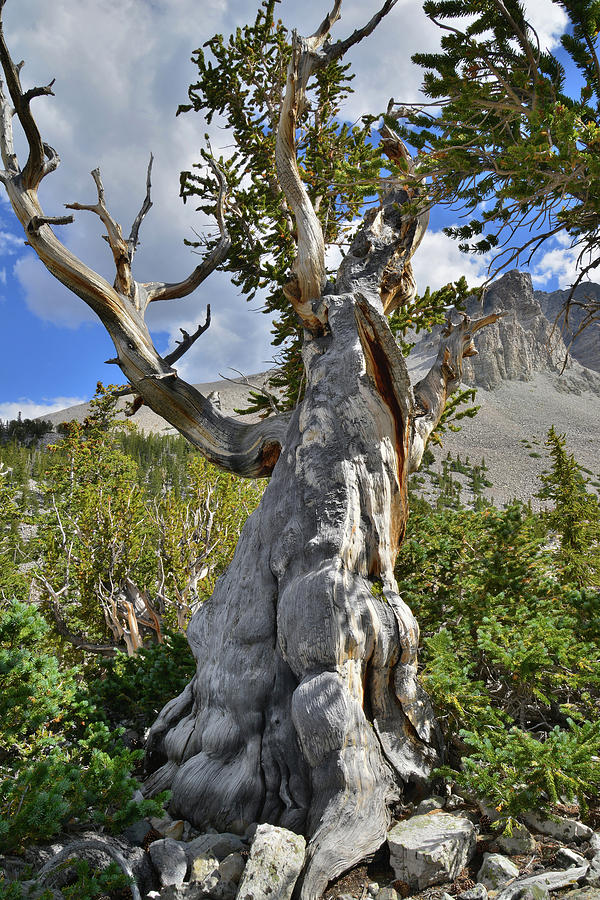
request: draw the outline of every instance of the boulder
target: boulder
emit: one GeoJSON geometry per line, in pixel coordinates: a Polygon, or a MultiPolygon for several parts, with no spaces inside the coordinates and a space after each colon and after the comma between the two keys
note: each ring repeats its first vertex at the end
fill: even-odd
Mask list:
{"type": "Polygon", "coordinates": [[[399,823],[388,832],[387,841],[390,852],[390,862],[397,879],[407,883],[412,888],[423,889],[429,886],[454,880],[462,869],[474,855],[476,846],[476,828],[468,819],[445,813],[416,816],[399,823]]]}
{"type": "Polygon", "coordinates": [[[264,900],[268,896],[269,900],[290,900],[296,882],[304,863],[306,845],[303,837],[283,828],[266,824],[258,825],[250,851],[250,855],[240,882],[237,896],[242,900],[264,900]]]}
{"type": "Polygon", "coordinates": [[[590,849],[593,851],[594,855],[600,854],[600,832],[594,832],[589,839],[590,849]]]}
{"type": "Polygon", "coordinates": [[[152,843],[149,847],[149,853],[153,864],[158,873],[161,886],[176,885],[181,885],[185,878],[188,865],[186,853],[181,844],[170,838],[163,838],[152,843]]]}
{"type": "Polygon", "coordinates": [[[519,824],[514,826],[510,835],[503,834],[498,836],[495,840],[500,852],[509,856],[523,854],[532,853],[536,847],[536,842],[534,838],[524,825],[519,824]]]}
{"type": "Polygon", "coordinates": [[[519,876],[519,869],[513,862],[503,855],[494,853],[484,853],[483,863],[478,873],[478,882],[485,886],[489,890],[499,891],[506,884],[519,876]]]}

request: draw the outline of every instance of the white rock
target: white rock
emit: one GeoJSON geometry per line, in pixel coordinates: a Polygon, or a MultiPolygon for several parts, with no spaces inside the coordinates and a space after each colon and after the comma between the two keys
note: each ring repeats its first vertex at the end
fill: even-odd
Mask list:
{"type": "Polygon", "coordinates": [[[290,900],[296,882],[304,863],[306,845],[303,837],[283,828],[263,824],[258,826],[250,851],[250,855],[240,883],[237,896],[242,900],[263,900],[267,897],[271,900],[290,900]]]}
{"type": "Polygon", "coordinates": [[[467,819],[444,813],[432,815],[416,816],[399,823],[390,830],[387,840],[390,851],[390,862],[397,878],[420,890],[428,886],[454,880],[462,869],[474,854],[476,845],[476,827],[467,819]]]}
{"type": "Polygon", "coordinates": [[[586,866],[560,871],[545,871],[526,878],[519,879],[498,894],[496,900],[514,900],[514,898],[521,897],[521,892],[527,888],[541,888],[550,891],[559,890],[576,884],[585,878],[589,867],[586,863],[586,866]]]}
{"type": "Polygon", "coordinates": [[[513,827],[511,835],[501,835],[496,838],[496,842],[501,852],[510,856],[513,855],[530,853],[534,851],[536,847],[536,841],[524,825],[518,824],[513,827]]]}
{"type": "Polygon", "coordinates": [[[434,795],[421,801],[416,808],[416,815],[422,815],[437,809],[438,810],[443,808],[445,804],[445,798],[437,795],[434,795]]]}
{"type": "Polygon", "coordinates": [[[481,883],[477,883],[474,887],[459,894],[459,900],[487,900],[488,894],[487,888],[481,883]]]}
{"type": "Polygon", "coordinates": [[[589,840],[591,850],[593,851],[594,855],[600,854],[600,833],[596,832],[597,833],[593,833],[589,840]]]}
{"type": "Polygon", "coordinates": [[[568,848],[562,847],[557,851],[556,860],[557,865],[565,868],[569,868],[573,866],[584,866],[586,863],[585,857],[578,853],[568,848]]]}
{"type": "Polygon", "coordinates": [[[149,852],[152,862],[158,873],[161,886],[174,885],[181,885],[184,881],[187,869],[187,857],[182,845],[170,838],[165,838],[153,842],[149,847],[149,852]]]}
{"type": "Polygon", "coordinates": [[[523,817],[527,825],[540,833],[566,841],[590,839],[594,833],[591,828],[576,820],[569,819],[564,817],[556,817],[550,818],[537,813],[528,813],[523,817]]]}
{"type": "Polygon", "coordinates": [[[202,882],[208,877],[219,871],[219,862],[217,858],[211,855],[205,854],[196,856],[191,864],[190,869],[189,881],[194,882],[202,882]]]}
{"type": "Polygon", "coordinates": [[[190,866],[196,857],[203,857],[210,856],[215,857],[220,861],[224,860],[228,855],[234,852],[238,852],[247,848],[244,842],[238,835],[227,833],[204,833],[195,838],[187,844],[185,848],[190,866]]]}
{"type": "Polygon", "coordinates": [[[484,885],[487,890],[499,890],[508,882],[513,880],[519,876],[519,868],[510,860],[506,857],[500,854],[490,853],[485,853],[482,865],[477,875],[478,882],[484,885]]]}

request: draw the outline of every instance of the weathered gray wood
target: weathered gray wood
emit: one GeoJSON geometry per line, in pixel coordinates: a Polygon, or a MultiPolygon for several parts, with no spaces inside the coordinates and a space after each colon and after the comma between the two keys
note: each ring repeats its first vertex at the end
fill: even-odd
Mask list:
{"type": "MultiPolygon", "coordinates": [[[[183,692],[163,709],[149,734],[147,793],[172,790],[171,811],[197,825],[241,832],[255,820],[281,825],[308,836],[307,857],[297,894],[303,900],[317,900],[329,880],[377,848],[386,837],[389,804],[408,785],[424,781],[439,758],[440,738],[431,707],[417,680],[418,625],[399,594],[392,570],[408,517],[407,480],[460,377],[463,356],[475,352],[471,336],[488,321],[448,323],[435,367],[414,390],[384,314],[413,296],[415,288],[410,261],[427,224],[401,210],[410,192],[387,183],[379,210],[369,214],[341,268],[336,284],[324,293],[324,250],[320,226],[299,178],[295,157],[295,123],[309,75],[370,33],[397,0],[387,0],[369,23],[342,42],[326,44],[329,28],[340,12],[340,0],[310,39],[295,37],[277,143],[277,175],[285,197],[283,216],[293,212],[298,228],[298,256],[287,294],[307,331],[303,351],[307,394],[292,416],[276,416],[252,426],[229,419],[182,379],[153,346],[143,315],[149,302],[186,296],[221,262],[230,244],[223,217],[225,186],[222,179],[216,213],[222,240],[190,277],[174,284],[135,282],[130,270],[140,222],[150,205],[150,172],[143,206],[128,241],[108,211],[99,172],[94,172],[98,203],[70,206],[99,214],[108,231],[117,275],[113,286],[73,255],[55,236],[35,191],[41,179],[58,165],[58,154],[42,142],[25,95],[0,31],[0,56],[17,117],[28,139],[31,156],[21,172],[14,150],[8,99],[0,91],[0,149],[5,169],[0,178],[30,243],[46,268],[97,312],[116,345],[116,361],[129,380],[137,405],[144,401],[224,469],[254,478],[273,474],[259,507],[244,527],[232,564],[217,584],[213,596],[192,618],[187,635],[197,663],[197,673],[183,692]]],[[[407,153],[390,128],[385,136],[388,155],[407,153]]]]}

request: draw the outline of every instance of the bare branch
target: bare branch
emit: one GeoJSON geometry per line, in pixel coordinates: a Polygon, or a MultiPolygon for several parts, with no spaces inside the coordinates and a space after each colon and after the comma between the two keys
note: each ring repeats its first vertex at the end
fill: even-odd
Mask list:
{"type": "Polygon", "coordinates": [[[207,305],[207,311],[204,325],[199,325],[196,331],[191,335],[181,327],[180,330],[183,337],[183,341],[177,341],[178,347],[164,358],[166,364],[171,366],[187,352],[195,342],[210,326],[211,318],[210,305],[207,305]]]}
{"type": "Polygon", "coordinates": [[[73,224],[74,218],[71,214],[67,216],[58,217],[36,216],[32,217],[26,228],[27,232],[30,233],[34,232],[44,225],[62,225],[73,224]]]}
{"type": "Polygon", "coordinates": [[[225,221],[225,206],[227,191],[227,185],[224,175],[213,160],[208,161],[219,182],[219,191],[215,213],[221,236],[218,243],[196,268],[187,279],[177,283],[166,283],[156,282],[143,285],[146,291],[146,303],[164,300],[178,299],[190,294],[225,260],[231,245],[231,241],[225,221]]]}
{"type": "Polygon", "coordinates": [[[414,394],[416,405],[413,418],[410,460],[410,472],[418,469],[429,437],[437,425],[445,408],[447,398],[459,385],[462,374],[464,358],[476,355],[477,351],[473,341],[473,335],[482,328],[497,321],[504,313],[495,313],[473,321],[463,313],[458,324],[453,324],[451,314],[447,318],[435,363],[425,377],[414,386],[414,394]]]}
{"type": "Polygon", "coordinates": [[[146,189],[146,195],[141,208],[133,223],[127,243],[129,252],[129,262],[131,263],[139,242],[139,230],[142,222],[152,206],[151,195],[151,174],[153,162],[153,154],[151,153],[147,170],[146,189]]]}
{"type": "Polygon", "coordinates": [[[333,25],[341,17],[341,10],[342,0],[335,0],[333,9],[327,15],[318,28],[307,40],[313,50],[318,49],[326,39],[333,25]]]}
{"type": "Polygon", "coordinates": [[[49,608],[55,623],[56,628],[59,634],[75,647],[78,649],[108,657],[112,657],[116,655],[116,649],[114,645],[97,644],[90,641],[87,635],[80,632],[76,632],[69,628],[62,614],[60,603],[60,592],[56,592],[44,576],[38,576],[43,583],[50,597],[49,608]]]}
{"type": "MultiPolygon", "coordinates": [[[[35,190],[38,186],[45,174],[45,153],[39,130],[30,110],[30,101],[36,96],[53,95],[52,87],[54,81],[44,87],[33,88],[24,93],[22,89],[19,75],[23,64],[15,65],[11,57],[6,44],[3,31],[3,24],[0,17],[0,61],[5,75],[6,83],[13,105],[26,137],[29,148],[29,156],[23,171],[23,185],[26,190],[35,190]]],[[[0,5],[0,14],[3,7],[0,5]]]]}
{"type": "Polygon", "coordinates": [[[131,273],[131,269],[128,244],[123,238],[121,227],[112,217],[107,209],[104,197],[104,189],[99,169],[95,168],[91,173],[97,188],[98,202],[92,205],[76,203],[64,204],[69,209],[89,211],[99,216],[107,230],[108,241],[114,258],[116,269],[115,289],[128,297],[133,297],[135,288],[131,273]]]}
{"type": "Polygon", "coordinates": [[[366,25],[359,29],[357,29],[345,40],[337,42],[327,49],[325,64],[340,58],[353,46],[361,41],[366,37],[370,35],[380,22],[391,10],[395,5],[398,0],[387,0],[381,8],[371,19],[366,25]]]}

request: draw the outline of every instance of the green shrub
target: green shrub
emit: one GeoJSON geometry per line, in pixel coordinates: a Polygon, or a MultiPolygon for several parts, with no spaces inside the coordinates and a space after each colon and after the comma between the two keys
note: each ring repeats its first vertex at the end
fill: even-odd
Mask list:
{"type": "Polygon", "coordinates": [[[12,852],[27,843],[49,839],[73,819],[99,824],[116,833],[143,815],[160,813],[165,797],[137,802],[132,797],[139,786],[132,774],[143,753],[126,749],[120,740],[120,730],[111,729],[101,721],[102,715],[77,683],[82,671],[73,668],[63,669],[43,643],[49,629],[36,607],[16,602],[4,602],[0,607],[0,672],[3,678],[3,689],[0,695],[0,852],[12,852]]]}

